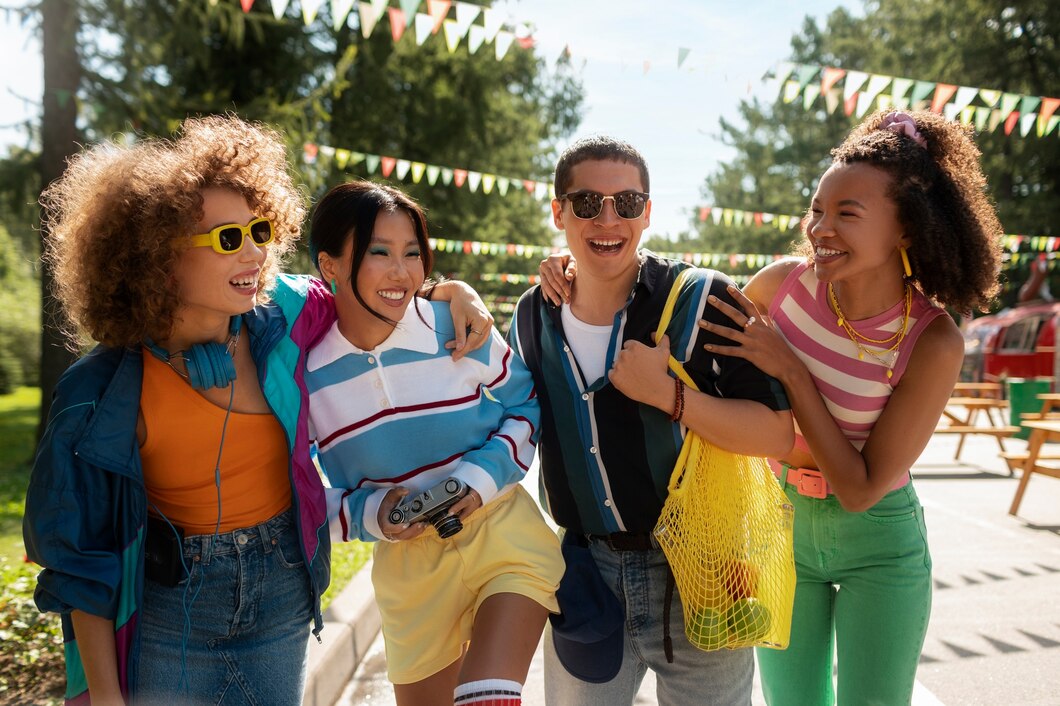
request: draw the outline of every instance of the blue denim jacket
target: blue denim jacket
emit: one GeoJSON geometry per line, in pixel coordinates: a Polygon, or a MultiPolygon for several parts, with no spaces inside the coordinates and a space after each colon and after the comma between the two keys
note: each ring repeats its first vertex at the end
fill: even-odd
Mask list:
{"type": "MultiPolygon", "coordinates": [[[[147,502],[136,434],[143,368],[141,348],[97,348],[66,370],[56,388],[48,424],[37,451],[28,490],[23,527],[28,557],[42,566],[34,598],[40,610],[61,613],[66,644],[67,700],[86,696],[87,684],[69,613],[74,609],[113,620],[119,660],[119,678],[123,694],[135,693],[139,638],[138,625],[143,586],[144,538],[147,502]]],[[[321,630],[320,596],[330,580],[330,548],[323,485],[311,461],[307,436],[307,394],[295,372],[302,368],[304,353],[292,342],[287,320],[276,305],[263,305],[243,316],[264,397],[284,429],[291,455],[290,472],[293,505],[314,599],[314,635],[321,630]]]]}

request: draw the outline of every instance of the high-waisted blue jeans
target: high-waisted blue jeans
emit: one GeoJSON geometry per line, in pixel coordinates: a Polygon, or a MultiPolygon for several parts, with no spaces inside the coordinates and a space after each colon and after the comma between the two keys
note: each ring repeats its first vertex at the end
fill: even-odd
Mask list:
{"type": "Polygon", "coordinates": [[[139,664],[133,704],[209,704],[300,705],[304,686],[312,602],[309,578],[298,546],[297,529],[290,510],[256,526],[217,535],[201,535],[185,538],[183,548],[190,576],[172,589],[145,579],[139,664]]]}
{"type": "Polygon", "coordinates": [[[832,495],[822,499],[801,496],[790,483],[784,489],[795,508],[794,541],[797,582],[790,645],[785,651],[758,648],[757,653],[765,696],[771,706],[829,706],[837,702],[833,682],[833,653],[838,650],[838,703],[844,706],[870,705],[897,706],[910,703],[916,671],[927,628],[931,602],[931,559],[928,549],[923,510],[911,483],[886,494],[875,506],[862,513],[847,512],[832,495]]]}

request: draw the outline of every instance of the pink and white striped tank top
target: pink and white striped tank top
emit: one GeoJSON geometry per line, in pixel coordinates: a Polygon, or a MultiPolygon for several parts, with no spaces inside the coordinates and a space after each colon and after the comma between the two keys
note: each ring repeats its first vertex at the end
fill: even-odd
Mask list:
{"type": "MultiPolygon", "coordinates": [[[[945,311],[931,302],[919,289],[913,288],[908,331],[899,349],[891,378],[887,377],[887,365],[870,354],[859,360],[857,346],[838,323],[829,303],[827,284],[818,280],[810,264],[803,261],[786,277],[770,306],[769,313],[779,330],[808,369],[828,409],[849,441],[860,450],[885,406],[895,386],[899,384],[920,334],[937,316],[945,315],[945,311]]],[[[871,338],[884,339],[896,332],[901,324],[904,311],[904,299],[879,315],[852,323],[860,333],[871,338]]],[[[861,342],[868,349],[883,352],[889,347],[861,342]]]]}

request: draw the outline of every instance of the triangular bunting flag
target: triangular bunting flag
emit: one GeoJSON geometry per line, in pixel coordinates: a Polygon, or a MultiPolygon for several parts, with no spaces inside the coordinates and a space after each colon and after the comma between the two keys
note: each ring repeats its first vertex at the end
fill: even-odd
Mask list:
{"type": "Polygon", "coordinates": [[[946,105],[957,90],[957,85],[937,83],[930,109],[932,112],[941,113],[944,105],[946,105]]]}
{"type": "Polygon", "coordinates": [[[316,17],[323,0],[301,0],[301,6],[304,23],[304,25],[310,25],[316,17]]]}
{"type": "Polygon", "coordinates": [[[468,171],[464,169],[453,169],[453,181],[454,185],[458,188],[462,187],[466,180],[468,175],[468,171]]]}
{"type": "Polygon", "coordinates": [[[503,24],[503,18],[499,12],[490,8],[482,8],[483,25],[485,32],[485,38],[487,42],[493,41],[503,24]]]}
{"type": "Polygon", "coordinates": [[[469,170],[467,173],[467,181],[469,189],[472,193],[477,192],[482,176],[482,174],[478,172],[469,170]]]}
{"type": "Polygon", "coordinates": [[[367,155],[363,153],[355,151],[351,151],[349,158],[349,165],[352,166],[358,164],[363,161],[365,161],[367,155]]]}
{"type": "Polygon", "coordinates": [[[253,5],[255,0],[240,0],[241,7],[244,13],[249,13],[253,5]]]}
{"type": "Polygon", "coordinates": [[[1052,132],[1060,121],[1060,116],[1052,115],[1048,120],[1044,127],[1042,127],[1043,120],[1039,117],[1039,137],[1044,137],[1052,133],[1052,132]]]}
{"type": "Polygon", "coordinates": [[[370,37],[382,14],[386,12],[386,5],[388,0],[373,0],[369,3],[362,0],[358,5],[359,18],[363,37],[367,39],[370,37]]]}
{"type": "Polygon", "coordinates": [[[683,47],[679,47],[678,50],[677,67],[680,69],[687,58],[691,50],[683,47]]]}
{"type": "Polygon", "coordinates": [[[482,174],[482,184],[483,194],[490,194],[496,181],[495,175],[489,174],[482,174]]]}
{"type": "Polygon", "coordinates": [[[404,159],[398,159],[396,165],[396,176],[398,180],[404,180],[411,168],[411,161],[404,159]]]}
{"type": "Polygon", "coordinates": [[[897,103],[905,99],[907,93],[912,86],[914,82],[912,79],[897,77],[893,79],[891,91],[891,95],[894,102],[897,103]]]}
{"type": "Polygon", "coordinates": [[[444,185],[449,185],[453,180],[454,174],[454,170],[446,167],[441,167],[441,174],[442,180],[444,185]]]}
{"type": "Polygon", "coordinates": [[[858,103],[858,93],[855,93],[844,100],[844,111],[845,115],[849,116],[853,114],[858,103]]]}
{"type": "Polygon", "coordinates": [[[910,98],[910,105],[915,108],[918,103],[927,99],[930,94],[935,90],[936,84],[928,81],[915,81],[910,98]]]}
{"type": "Polygon", "coordinates": [[[965,106],[960,112],[960,122],[965,125],[971,125],[977,109],[973,106],[965,106]]]}
{"type": "Polygon", "coordinates": [[[798,96],[801,88],[797,81],[792,81],[790,80],[785,82],[782,99],[785,104],[792,103],[798,96]]]}
{"type": "Polygon", "coordinates": [[[974,121],[975,125],[975,129],[979,132],[983,132],[986,128],[991,112],[990,108],[984,107],[975,107],[975,117],[974,121]]]}
{"type": "Polygon", "coordinates": [[[951,103],[949,103],[943,106],[943,115],[947,120],[956,121],[959,113],[958,109],[956,105],[951,103]]]}
{"type": "Polygon", "coordinates": [[[889,110],[894,104],[893,98],[890,94],[882,93],[876,98],[876,110],[889,110]]]}
{"type": "Polygon", "coordinates": [[[538,200],[542,200],[546,198],[549,194],[549,185],[543,182],[538,182],[535,187],[535,191],[534,195],[538,200]]]}
{"type": "Polygon", "coordinates": [[[1037,113],[1028,113],[1022,115],[1020,119],[1020,132],[1021,136],[1026,137],[1034,125],[1037,118],[1037,113]]]}
{"type": "Polygon", "coordinates": [[[1004,119],[1004,133],[1009,136],[1019,120],[1019,111],[1013,111],[1004,119]]]}
{"type": "Polygon", "coordinates": [[[961,111],[966,107],[975,99],[979,92],[979,88],[962,86],[958,88],[958,89],[954,97],[954,103],[961,111]]]}
{"type": "Polygon", "coordinates": [[[698,213],[698,221],[705,222],[709,216],[711,209],[710,207],[700,207],[698,213]]]}
{"type": "Polygon", "coordinates": [[[315,163],[319,150],[318,145],[311,143],[305,143],[303,149],[304,161],[308,164],[315,163]]]}
{"type": "Polygon", "coordinates": [[[1010,114],[1015,110],[1019,103],[1020,97],[1018,94],[1004,93],[1001,99],[1001,111],[1003,120],[1007,120],[1010,114]]]}
{"type": "Polygon", "coordinates": [[[522,183],[524,188],[529,194],[533,194],[536,187],[536,182],[529,180],[523,180],[522,183]]]}
{"type": "Polygon", "coordinates": [[[870,100],[874,99],[891,83],[892,77],[883,75],[872,74],[869,79],[865,93],[870,96],[870,100]]]}
{"type": "Polygon", "coordinates": [[[407,19],[416,15],[421,4],[421,0],[399,0],[399,4],[407,19]]]}
{"type": "Polygon", "coordinates": [[[990,118],[987,129],[991,132],[996,131],[997,127],[1002,123],[1003,119],[1001,110],[997,109],[993,109],[991,112],[990,118]]]}
{"type": "Polygon", "coordinates": [[[429,184],[433,186],[436,182],[440,172],[440,167],[433,165],[427,165],[426,169],[426,173],[427,179],[429,184]]]}
{"type": "Polygon", "coordinates": [[[780,215],[777,221],[779,231],[780,230],[786,230],[788,226],[790,217],[786,215],[780,215]]]}
{"type": "Polygon", "coordinates": [[[855,112],[855,116],[860,119],[867,113],[873,102],[871,96],[866,92],[858,94],[855,112]]]}
{"type": "Polygon", "coordinates": [[[354,0],[331,0],[331,7],[333,28],[337,31],[343,27],[346,23],[350,12],[353,6],[354,0]]]}
{"type": "Polygon", "coordinates": [[[826,107],[829,114],[833,114],[841,102],[841,90],[837,88],[833,88],[825,94],[826,107]]]}
{"type": "Polygon", "coordinates": [[[868,73],[857,71],[848,71],[846,77],[844,85],[844,101],[849,101],[852,96],[859,91],[868,79],[868,73]]]}
{"type": "Polygon", "coordinates": [[[447,16],[450,8],[452,4],[451,0],[427,0],[428,9],[428,13],[435,21],[434,27],[432,33],[437,34],[447,16]]]}
{"type": "Polygon", "coordinates": [[[272,0],[271,5],[275,19],[279,19],[283,17],[289,5],[290,0],[272,0]]]}
{"type": "Polygon", "coordinates": [[[795,68],[795,64],[790,62],[779,62],[776,67],[774,74],[775,79],[782,85],[788,79],[795,68]]]}
{"type": "Polygon", "coordinates": [[[822,69],[821,92],[827,94],[836,83],[845,76],[846,72],[843,68],[825,67],[822,69]]]}
{"type": "Polygon", "coordinates": [[[349,162],[350,155],[350,151],[346,149],[335,149],[335,160],[336,164],[340,170],[344,170],[349,162]]]}
{"type": "Polygon", "coordinates": [[[731,226],[733,222],[734,214],[733,209],[725,208],[722,211],[722,219],[726,227],[727,226],[731,226]]]}
{"type": "Polygon", "coordinates": [[[820,93],[820,85],[816,83],[810,83],[812,84],[807,84],[803,92],[803,107],[805,110],[809,110],[820,93]]]}
{"type": "Polygon", "coordinates": [[[798,65],[796,69],[796,74],[797,80],[800,86],[800,89],[805,86],[817,75],[820,70],[819,66],[811,65],[798,65]]]}
{"type": "Polygon", "coordinates": [[[420,183],[427,165],[421,162],[412,162],[411,169],[412,181],[417,184],[420,183]]]}
{"type": "Polygon", "coordinates": [[[395,157],[381,156],[381,173],[384,178],[388,178],[395,168],[397,161],[395,157]]]}
{"type": "Polygon", "coordinates": [[[482,26],[471,24],[468,34],[468,49],[471,54],[475,53],[485,41],[486,37],[485,29],[482,26]]]}
{"type": "Polygon", "coordinates": [[[478,17],[482,10],[480,6],[458,0],[456,3],[456,23],[462,28],[462,33],[466,34],[469,28],[478,17]]]}
{"type": "Polygon", "coordinates": [[[497,179],[497,185],[498,191],[501,196],[505,196],[507,194],[510,182],[510,181],[507,177],[499,176],[497,179]]]}
{"type": "Polygon", "coordinates": [[[715,207],[711,209],[711,217],[714,225],[719,225],[723,215],[722,209],[715,207]]]}
{"type": "Polygon", "coordinates": [[[1039,111],[1039,115],[1043,122],[1043,123],[1047,123],[1060,105],[1060,99],[1056,98],[1047,97],[1041,99],[1041,106],[1039,111]]]}
{"type": "Polygon", "coordinates": [[[460,31],[457,21],[446,19],[443,22],[444,36],[449,53],[454,53],[463,36],[460,31]]]}
{"type": "Polygon", "coordinates": [[[983,102],[985,102],[987,106],[992,108],[996,106],[1002,94],[1002,92],[998,90],[983,89],[979,89],[979,96],[983,102]]]}
{"type": "Polygon", "coordinates": [[[369,154],[365,154],[365,166],[368,174],[373,174],[380,163],[381,159],[379,155],[369,154]]]}
{"type": "Polygon", "coordinates": [[[495,40],[495,54],[498,61],[502,60],[507,53],[515,37],[514,34],[505,30],[501,30],[497,32],[495,40]]]}
{"type": "Polygon", "coordinates": [[[387,11],[389,15],[390,26],[394,43],[399,42],[407,27],[407,22],[403,11],[399,8],[393,7],[388,7],[387,11]]]}
{"type": "Polygon", "coordinates": [[[421,47],[426,40],[431,35],[433,26],[433,19],[428,15],[420,13],[415,15],[414,23],[416,44],[421,47]]]}
{"type": "Polygon", "coordinates": [[[1019,112],[1025,115],[1036,111],[1041,101],[1040,97],[1032,96],[1022,96],[1020,103],[1019,112]]]}

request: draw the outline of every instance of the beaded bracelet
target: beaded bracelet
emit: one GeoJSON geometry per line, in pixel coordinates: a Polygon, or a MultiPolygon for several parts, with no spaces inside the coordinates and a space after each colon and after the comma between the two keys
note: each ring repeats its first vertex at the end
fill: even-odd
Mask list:
{"type": "Polygon", "coordinates": [[[674,410],[671,416],[671,422],[679,422],[683,416],[684,406],[684,395],[685,383],[679,378],[675,378],[675,401],[674,410]]]}

